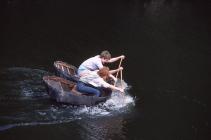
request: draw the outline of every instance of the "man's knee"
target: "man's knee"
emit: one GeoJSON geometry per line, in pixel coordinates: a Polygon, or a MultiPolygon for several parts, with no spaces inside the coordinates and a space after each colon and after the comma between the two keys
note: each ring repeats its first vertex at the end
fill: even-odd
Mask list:
{"type": "Polygon", "coordinates": [[[98,96],[98,98],[101,94],[102,93],[98,90],[96,90],[96,96],[98,96]]]}

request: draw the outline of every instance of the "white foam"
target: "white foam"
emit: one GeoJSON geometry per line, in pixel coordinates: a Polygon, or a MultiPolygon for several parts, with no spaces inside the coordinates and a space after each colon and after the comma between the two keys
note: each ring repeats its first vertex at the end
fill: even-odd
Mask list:
{"type": "Polygon", "coordinates": [[[128,86],[123,80],[121,85],[120,81],[119,79],[116,85],[119,87],[121,86],[121,87],[125,88],[125,93],[121,93],[116,91],[112,93],[111,98],[109,99],[104,103],[100,104],[96,106],[93,106],[89,107],[85,106],[79,109],[76,113],[77,114],[86,114],[96,116],[104,116],[109,115],[114,111],[120,111],[118,110],[123,109],[123,111],[127,111],[127,106],[131,104],[134,106],[135,105],[134,98],[128,94],[130,93],[126,92],[129,90],[130,86],[128,86]]]}

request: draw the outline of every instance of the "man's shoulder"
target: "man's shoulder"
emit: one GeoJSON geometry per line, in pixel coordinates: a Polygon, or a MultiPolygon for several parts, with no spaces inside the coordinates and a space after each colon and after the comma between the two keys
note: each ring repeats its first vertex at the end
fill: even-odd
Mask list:
{"type": "Polygon", "coordinates": [[[99,55],[97,55],[91,58],[93,61],[100,61],[100,59],[99,55]]]}
{"type": "Polygon", "coordinates": [[[92,58],[94,58],[99,59],[100,57],[100,55],[97,55],[92,58]]]}

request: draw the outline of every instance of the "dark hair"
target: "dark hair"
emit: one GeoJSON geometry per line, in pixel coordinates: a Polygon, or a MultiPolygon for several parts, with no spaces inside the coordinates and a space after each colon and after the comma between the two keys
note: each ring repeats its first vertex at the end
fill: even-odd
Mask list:
{"type": "Polygon", "coordinates": [[[109,51],[105,50],[101,52],[100,57],[100,58],[109,59],[111,58],[111,55],[109,51]]]}
{"type": "Polygon", "coordinates": [[[109,75],[109,68],[108,67],[104,67],[102,68],[97,72],[100,77],[104,77],[104,76],[108,77],[109,75]]]}

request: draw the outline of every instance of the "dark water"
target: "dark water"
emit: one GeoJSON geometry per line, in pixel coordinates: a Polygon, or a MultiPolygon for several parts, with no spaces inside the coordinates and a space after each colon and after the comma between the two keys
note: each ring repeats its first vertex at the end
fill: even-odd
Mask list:
{"type": "MultiPolygon", "coordinates": [[[[170,140],[209,140],[211,136],[211,114],[210,110],[211,76],[211,24],[210,11],[211,5],[208,0],[125,0],[103,1],[93,0],[89,1],[81,0],[77,1],[35,0],[8,0],[3,4],[1,25],[2,29],[0,67],[0,139],[4,140],[21,139],[88,139],[92,140],[99,139],[170,140]],[[115,56],[123,54],[127,57],[123,62],[124,69],[123,78],[131,87],[127,93],[133,100],[133,104],[129,103],[125,106],[117,108],[115,106],[79,107],[60,105],[50,101],[41,80],[43,75],[53,75],[53,61],[62,60],[77,66],[85,59],[98,53],[107,48],[115,56]]],[[[118,67],[118,62],[109,66],[113,68],[118,67]]]]}

